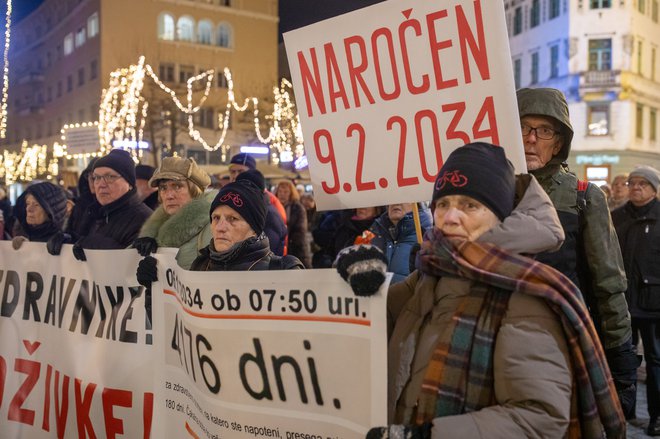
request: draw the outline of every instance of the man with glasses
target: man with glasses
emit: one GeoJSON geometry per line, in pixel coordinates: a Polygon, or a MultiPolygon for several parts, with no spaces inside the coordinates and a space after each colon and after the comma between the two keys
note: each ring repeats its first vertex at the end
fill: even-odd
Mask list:
{"type": "Polygon", "coordinates": [[[528,171],[536,177],[554,204],[566,235],[565,242],[558,251],[542,253],[537,259],[559,270],[579,286],[591,313],[608,361],[626,418],[634,418],[636,395],[636,372],[639,362],[632,346],[631,321],[624,293],[627,287],[621,252],[611,219],[605,196],[599,188],[591,184],[578,191],[578,179],[568,168],[565,162],[569,154],[573,135],[566,99],[560,90],[548,88],[518,90],[517,95],[521,129],[528,171]]]}
{"type": "Polygon", "coordinates": [[[93,222],[89,233],[79,239],[74,247],[74,253],[78,259],[85,259],[82,248],[95,249],[120,249],[129,247],[136,238],[142,225],[153,211],[143,203],[137,195],[136,185],[135,164],[129,152],[115,149],[105,156],[100,158],[95,163],[90,178],[93,184],[96,201],[89,208],[87,214],[92,216],[93,222]]]}
{"type": "Polygon", "coordinates": [[[643,346],[646,363],[647,381],[647,400],[650,419],[646,432],[651,436],[660,436],[660,424],[658,420],[660,412],[660,203],[656,197],[660,180],[660,171],[649,166],[639,166],[628,175],[629,202],[612,212],[612,219],[615,226],[622,252],[628,283],[626,296],[632,318],[633,328],[639,332],[643,346]]]}

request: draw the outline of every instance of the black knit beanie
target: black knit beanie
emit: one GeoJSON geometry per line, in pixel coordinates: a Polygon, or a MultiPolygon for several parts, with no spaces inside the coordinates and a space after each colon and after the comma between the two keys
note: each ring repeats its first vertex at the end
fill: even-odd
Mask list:
{"type": "Polygon", "coordinates": [[[255,184],[255,185],[264,192],[266,187],[264,175],[259,171],[255,169],[250,169],[241,173],[236,177],[236,181],[243,180],[248,180],[255,184]]]}
{"type": "Polygon", "coordinates": [[[66,213],[67,198],[63,189],[49,182],[43,182],[29,186],[25,192],[33,196],[48,215],[50,219],[59,230],[63,227],[66,213]]]}
{"type": "Polygon", "coordinates": [[[469,196],[482,203],[487,207],[501,220],[510,215],[513,209],[515,189],[515,179],[514,168],[505,155],[504,148],[486,143],[479,142],[465,145],[452,152],[443,165],[435,182],[431,206],[434,210],[436,201],[441,197],[449,195],[462,195],[469,196]]]}
{"type": "Polygon", "coordinates": [[[221,205],[226,205],[238,212],[241,216],[251,227],[257,236],[261,235],[265,226],[267,209],[263,195],[263,192],[248,180],[240,180],[227,184],[221,189],[212,202],[210,210],[210,216],[216,208],[221,205]]]}
{"type": "Polygon", "coordinates": [[[107,155],[100,158],[94,163],[94,170],[100,167],[107,167],[113,169],[123,177],[132,187],[136,186],[135,162],[131,156],[127,151],[119,149],[112,149],[107,155]]]}

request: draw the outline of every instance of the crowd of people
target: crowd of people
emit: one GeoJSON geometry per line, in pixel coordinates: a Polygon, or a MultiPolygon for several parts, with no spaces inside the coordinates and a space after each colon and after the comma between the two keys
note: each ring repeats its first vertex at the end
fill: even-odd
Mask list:
{"type": "Polygon", "coordinates": [[[29,185],[12,207],[1,190],[2,234],[18,251],[25,240],[45,242],[49,253],[57,256],[69,242],[77,259],[85,260],[85,249],[135,249],[143,256],[135,276],[146,287],[157,279],[156,259],[150,256],[161,247],[176,247],[179,266],[194,271],[247,271],[335,267],[358,295],[368,296],[379,289],[388,271],[394,274],[388,291],[388,426],[373,428],[367,437],[438,438],[450,430],[453,437],[586,437],[625,437],[625,419],[634,419],[640,347],[646,360],[649,435],[660,436],[660,205],[658,199],[660,172],[651,166],[638,166],[602,188],[579,180],[566,166],[574,136],[565,96],[555,89],[522,89],[517,92],[521,131],[529,174],[516,175],[502,148],[486,143],[472,143],[457,149],[445,159],[427,203],[401,203],[319,213],[312,194],[292,180],[267,182],[252,156],[241,152],[230,159],[228,181],[211,188],[211,178],[191,158],[164,157],[157,168],[135,164],[130,154],[118,149],[89,162],[73,192],[46,181],[29,185]],[[463,175],[461,185],[444,175],[463,175]]]}

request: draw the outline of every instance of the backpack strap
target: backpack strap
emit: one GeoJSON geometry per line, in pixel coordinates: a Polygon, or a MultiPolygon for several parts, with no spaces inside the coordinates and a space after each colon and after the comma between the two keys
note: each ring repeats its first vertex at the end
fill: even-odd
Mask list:
{"type": "Polygon", "coordinates": [[[583,214],[585,209],[587,205],[586,196],[587,191],[591,184],[587,181],[581,180],[577,180],[577,193],[576,202],[578,213],[579,218],[580,216],[580,224],[582,224],[583,214]]]}

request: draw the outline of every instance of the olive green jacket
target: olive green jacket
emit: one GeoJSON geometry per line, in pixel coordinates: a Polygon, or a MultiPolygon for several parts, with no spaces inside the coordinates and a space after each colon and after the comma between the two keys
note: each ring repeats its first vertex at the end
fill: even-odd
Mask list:
{"type": "MultiPolygon", "coordinates": [[[[601,190],[591,185],[586,194],[586,206],[583,211],[581,231],[575,230],[573,234],[579,242],[573,242],[584,247],[584,256],[576,256],[585,260],[590,275],[589,286],[581,285],[584,294],[591,292],[594,297],[587,297],[587,303],[591,299],[601,320],[600,329],[601,341],[606,349],[620,346],[631,337],[631,322],[625,295],[627,284],[622,257],[616,233],[612,223],[606,199],[601,190]]],[[[570,242],[571,230],[566,230],[565,218],[574,215],[579,217],[577,202],[577,177],[563,166],[559,165],[554,161],[539,170],[532,172],[551,199],[562,221],[566,235],[566,241],[558,253],[559,258],[575,258],[575,255],[567,255],[566,252],[572,251],[570,242]]]]}

